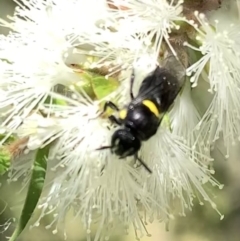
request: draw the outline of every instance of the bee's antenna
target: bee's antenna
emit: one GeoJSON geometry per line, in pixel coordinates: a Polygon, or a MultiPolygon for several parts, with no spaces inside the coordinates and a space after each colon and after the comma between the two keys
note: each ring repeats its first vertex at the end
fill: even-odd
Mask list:
{"type": "Polygon", "coordinates": [[[99,150],[110,149],[113,147],[111,146],[103,146],[94,150],[99,150]]]}

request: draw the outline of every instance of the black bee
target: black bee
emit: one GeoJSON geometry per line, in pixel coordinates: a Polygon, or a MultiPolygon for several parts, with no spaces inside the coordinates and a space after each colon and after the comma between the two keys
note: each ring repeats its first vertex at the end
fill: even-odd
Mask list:
{"type": "Polygon", "coordinates": [[[114,132],[111,139],[111,145],[98,148],[100,150],[110,148],[112,152],[116,154],[121,159],[133,155],[144,167],[150,174],[153,171],[139,158],[137,153],[140,150],[142,141],[146,141],[154,135],[155,135],[160,125],[164,115],[169,109],[181,89],[182,85],[179,80],[176,73],[174,71],[170,72],[170,69],[165,66],[161,67],[157,66],[155,70],[146,77],[142,82],[138,93],[135,98],[133,94],[134,72],[131,77],[131,82],[130,90],[131,102],[121,110],[114,103],[109,101],[105,103],[103,112],[110,108],[118,112],[118,118],[114,115],[109,116],[110,121],[122,127],[114,132]]]}

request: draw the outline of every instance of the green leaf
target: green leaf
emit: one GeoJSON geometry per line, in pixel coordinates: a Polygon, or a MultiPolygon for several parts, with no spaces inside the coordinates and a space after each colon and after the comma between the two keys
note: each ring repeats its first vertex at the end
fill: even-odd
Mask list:
{"type": "Polygon", "coordinates": [[[17,239],[26,226],[32,215],[35,209],[39,199],[42,192],[43,187],[45,178],[47,164],[46,159],[48,156],[50,146],[47,146],[42,149],[39,149],[36,154],[35,159],[34,166],[27,194],[23,208],[21,215],[16,228],[12,236],[9,241],[13,241],[17,240],[17,239]]]}
{"type": "Polygon", "coordinates": [[[10,164],[11,157],[10,153],[3,149],[1,150],[0,151],[0,176],[4,174],[7,170],[8,171],[10,164]]]}
{"type": "Polygon", "coordinates": [[[83,80],[80,86],[79,84],[75,86],[75,88],[78,92],[81,87],[93,101],[94,100],[96,99],[96,96],[93,89],[92,82],[93,75],[89,72],[81,72],[83,73],[78,73],[82,80],[83,80]]]}
{"type": "Polygon", "coordinates": [[[171,123],[170,118],[167,112],[163,117],[161,124],[161,126],[162,126],[170,130],[171,132],[171,123]]]}
{"type": "MultiPolygon", "coordinates": [[[[15,139],[15,137],[11,135],[11,136],[7,138],[5,142],[4,141],[5,144],[13,142],[15,139]]],[[[0,134],[0,141],[4,138],[5,138],[6,135],[2,134],[0,134]]]]}
{"type": "Polygon", "coordinates": [[[115,79],[111,77],[107,78],[105,78],[105,77],[90,71],[91,70],[85,70],[81,73],[78,73],[82,80],[81,86],[78,82],[78,85],[75,85],[75,90],[79,91],[78,90],[78,88],[81,88],[88,94],[90,98],[99,100],[105,97],[111,93],[115,90],[116,90],[119,85],[119,82],[115,79]]]}
{"type": "Polygon", "coordinates": [[[51,104],[49,103],[56,105],[66,106],[67,104],[65,100],[58,99],[49,97],[47,97],[45,101],[45,104],[51,104]]]}
{"type": "MultiPolygon", "coordinates": [[[[11,155],[8,150],[4,147],[3,147],[1,148],[0,149],[0,176],[4,174],[4,173],[8,171],[10,164],[11,159],[11,155]]],[[[15,139],[15,137],[13,136],[11,136],[6,139],[5,144],[8,144],[14,141],[15,139]]],[[[3,140],[1,139],[5,138],[5,136],[4,134],[0,134],[0,140],[3,140]]]]}
{"type": "Polygon", "coordinates": [[[105,97],[111,93],[115,90],[116,90],[119,84],[114,78],[110,78],[106,79],[106,78],[102,76],[92,77],[92,82],[93,90],[95,94],[97,97],[97,99],[101,99],[105,97]]]}
{"type": "Polygon", "coordinates": [[[105,76],[107,75],[108,71],[105,69],[90,69],[89,66],[91,62],[92,64],[92,59],[91,58],[88,65],[88,61],[84,64],[75,64],[74,67],[75,71],[76,69],[76,74],[80,76],[81,80],[75,83],[73,83],[74,88],[76,91],[80,91],[80,88],[84,90],[92,100],[99,100],[105,97],[115,90],[116,90],[119,85],[119,83],[115,78],[111,77],[106,78],[105,76]]]}

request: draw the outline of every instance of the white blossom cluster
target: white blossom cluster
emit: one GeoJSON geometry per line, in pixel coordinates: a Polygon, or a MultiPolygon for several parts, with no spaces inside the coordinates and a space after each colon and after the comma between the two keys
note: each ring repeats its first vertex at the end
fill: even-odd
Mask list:
{"type": "MultiPolygon", "coordinates": [[[[58,224],[64,221],[69,210],[73,209],[76,216],[81,218],[83,226],[90,236],[93,223],[97,223],[96,240],[107,239],[113,230],[120,226],[127,230],[133,226],[138,239],[147,234],[146,223],[156,220],[166,222],[178,215],[186,216],[186,211],[192,209],[195,197],[201,204],[208,202],[219,212],[210,194],[205,191],[209,183],[214,186],[223,187],[213,178],[212,161],[210,150],[216,140],[222,135],[228,154],[230,146],[240,140],[240,24],[238,13],[231,10],[237,8],[237,1],[233,0],[219,10],[211,11],[206,15],[198,12],[194,13],[195,19],[188,19],[183,13],[183,1],[164,0],[16,0],[17,5],[14,15],[7,20],[0,20],[0,25],[8,28],[11,32],[6,36],[0,35],[0,132],[5,135],[1,142],[2,146],[11,135],[27,139],[23,155],[37,150],[51,144],[50,153],[47,160],[47,180],[44,195],[40,201],[41,214],[39,220],[33,225],[38,226],[41,220],[46,214],[53,213],[54,221],[46,228],[58,228],[58,224]],[[152,174],[147,173],[143,167],[135,163],[134,158],[120,159],[109,150],[96,151],[100,146],[109,145],[113,133],[116,129],[107,118],[100,117],[103,101],[115,99],[121,108],[130,101],[130,79],[133,66],[136,75],[134,89],[136,94],[143,78],[155,68],[164,44],[167,51],[181,61],[181,57],[171,39],[171,33],[189,25],[194,31],[191,41],[186,41],[181,46],[189,51],[189,56],[185,83],[173,106],[155,135],[142,145],[140,156],[152,170],[152,174]],[[93,99],[83,87],[85,81],[78,68],[72,68],[84,64],[91,68],[108,69],[104,79],[115,78],[118,82],[118,88],[101,99],[93,99]],[[209,91],[213,97],[206,112],[201,117],[192,99],[192,88],[198,88],[199,81],[209,82],[209,91]]],[[[26,161],[13,162],[10,178],[15,180],[30,170],[35,160],[22,158],[26,161]]]]}

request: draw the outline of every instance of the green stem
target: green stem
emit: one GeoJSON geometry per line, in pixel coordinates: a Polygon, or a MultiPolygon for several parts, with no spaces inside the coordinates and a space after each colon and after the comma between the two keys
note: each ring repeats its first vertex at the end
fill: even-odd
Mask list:
{"type": "Polygon", "coordinates": [[[22,231],[19,225],[17,225],[16,230],[15,228],[14,232],[9,240],[9,241],[13,241],[17,240],[18,237],[22,231]]]}
{"type": "Polygon", "coordinates": [[[36,154],[35,159],[34,166],[31,177],[30,182],[28,189],[27,195],[25,201],[21,215],[16,228],[14,232],[9,241],[15,241],[23,231],[31,217],[35,209],[41,195],[45,178],[47,164],[46,159],[48,155],[50,147],[51,146],[47,146],[42,149],[39,149],[36,154]]]}

